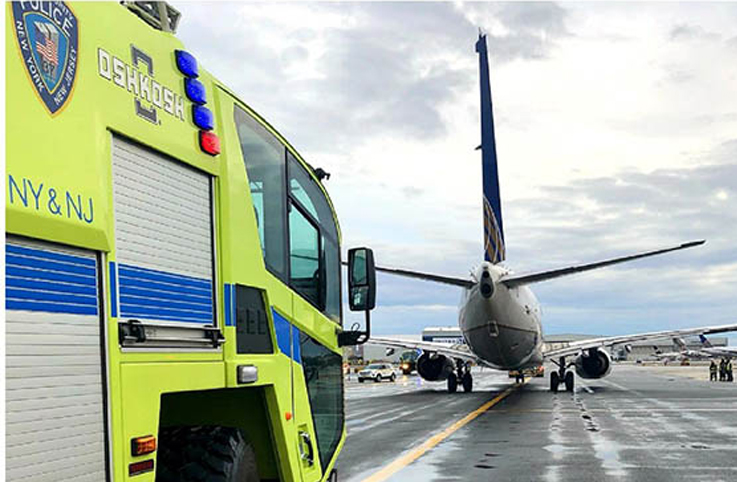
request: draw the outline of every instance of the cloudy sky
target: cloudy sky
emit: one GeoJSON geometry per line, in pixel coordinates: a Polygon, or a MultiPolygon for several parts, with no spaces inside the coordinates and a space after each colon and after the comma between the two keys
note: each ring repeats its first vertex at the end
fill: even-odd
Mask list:
{"type": "MultiPolygon", "coordinates": [[[[378,264],[463,276],[482,259],[481,167],[478,92],[478,60],[473,48],[479,27],[488,34],[508,265],[518,272],[555,267],[705,238],[704,247],[532,286],[543,306],[544,332],[612,334],[731,322],[737,320],[737,4],[477,3],[174,3],[183,15],[178,35],[205,66],[273,124],[309,162],[333,174],[326,184],[339,214],[345,247],[364,245],[374,248],[378,264]]],[[[456,325],[458,289],[380,275],[377,311],[372,315],[376,334],[417,334],[426,326],[456,325]]]]}

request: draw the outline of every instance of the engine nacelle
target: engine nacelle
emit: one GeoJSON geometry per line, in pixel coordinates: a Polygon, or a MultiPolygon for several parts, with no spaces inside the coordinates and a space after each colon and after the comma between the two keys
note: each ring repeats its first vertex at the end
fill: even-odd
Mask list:
{"type": "Polygon", "coordinates": [[[575,363],[575,370],[578,376],[585,379],[595,379],[602,378],[609,374],[611,370],[612,362],[611,357],[608,352],[600,348],[595,348],[587,351],[576,358],[575,363]]]}
{"type": "Polygon", "coordinates": [[[423,353],[417,360],[416,364],[418,374],[424,379],[430,381],[442,381],[447,379],[454,370],[454,364],[452,360],[444,355],[423,353]]]}

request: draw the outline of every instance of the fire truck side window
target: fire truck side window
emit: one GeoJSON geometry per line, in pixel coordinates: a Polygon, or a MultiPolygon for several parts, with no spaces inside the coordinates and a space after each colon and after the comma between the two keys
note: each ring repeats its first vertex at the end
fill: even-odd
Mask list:
{"type": "Polygon", "coordinates": [[[323,192],[314,179],[309,175],[305,169],[292,155],[288,154],[289,197],[292,202],[302,208],[314,221],[319,226],[320,234],[320,300],[317,306],[328,316],[336,322],[340,322],[340,298],[341,294],[340,287],[340,254],[338,246],[338,234],[333,212],[323,192]]]}
{"type": "Polygon", "coordinates": [[[289,220],[290,246],[290,285],[314,305],[321,308],[321,259],[319,245],[319,230],[297,205],[290,205],[289,220]]]}
{"type": "Polygon", "coordinates": [[[264,260],[267,268],[282,280],[287,281],[287,254],[286,250],[287,228],[285,148],[275,137],[243,110],[235,107],[235,120],[247,172],[253,205],[256,217],[264,260]]]}

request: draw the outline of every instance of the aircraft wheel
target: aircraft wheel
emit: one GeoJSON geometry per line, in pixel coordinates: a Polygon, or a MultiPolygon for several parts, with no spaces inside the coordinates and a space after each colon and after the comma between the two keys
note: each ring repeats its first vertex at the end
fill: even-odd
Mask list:
{"type": "Polygon", "coordinates": [[[465,373],[462,379],[462,384],[464,391],[464,392],[471,393],[473,388],[473,380],[472,376],[470,372],[466,372],[468,373],[465,373]]]}
{"type": "Polygon", "coordinates": [[[565,383],[566,391],[571,392],[575,391],[574,390],[574,375],[572,371],[568,371],[565,375],[565,383]]]}
{"type": "Polygon", "coordinates": [[[560,381],[559,376],[557,372],[553,371],[551,374],[550,379],[550,388],[553,393],[557,393],[560,381]]]}
{"type": "Polygon", "coordinates": [[[448,392],[451,393],[455,393],[457,390],[458,382],[457,377],[455,373],[451,373],[448,378],[447,380],[447,384],[448,392]]]}

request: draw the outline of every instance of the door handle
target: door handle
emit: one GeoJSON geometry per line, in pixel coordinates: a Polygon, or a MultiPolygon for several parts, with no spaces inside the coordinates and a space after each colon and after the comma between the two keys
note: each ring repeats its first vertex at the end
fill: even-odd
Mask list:
{"type": "Polygon", "coordinates": [[[306,462],[311,466],[314,465],[314,449],[310,435],[304,431],[299,431],[300,439],[300,445],[299,443],[301,459],[306,462]],[[307,445],[307,451],[304,450],[303,445],[307,445]]]}

